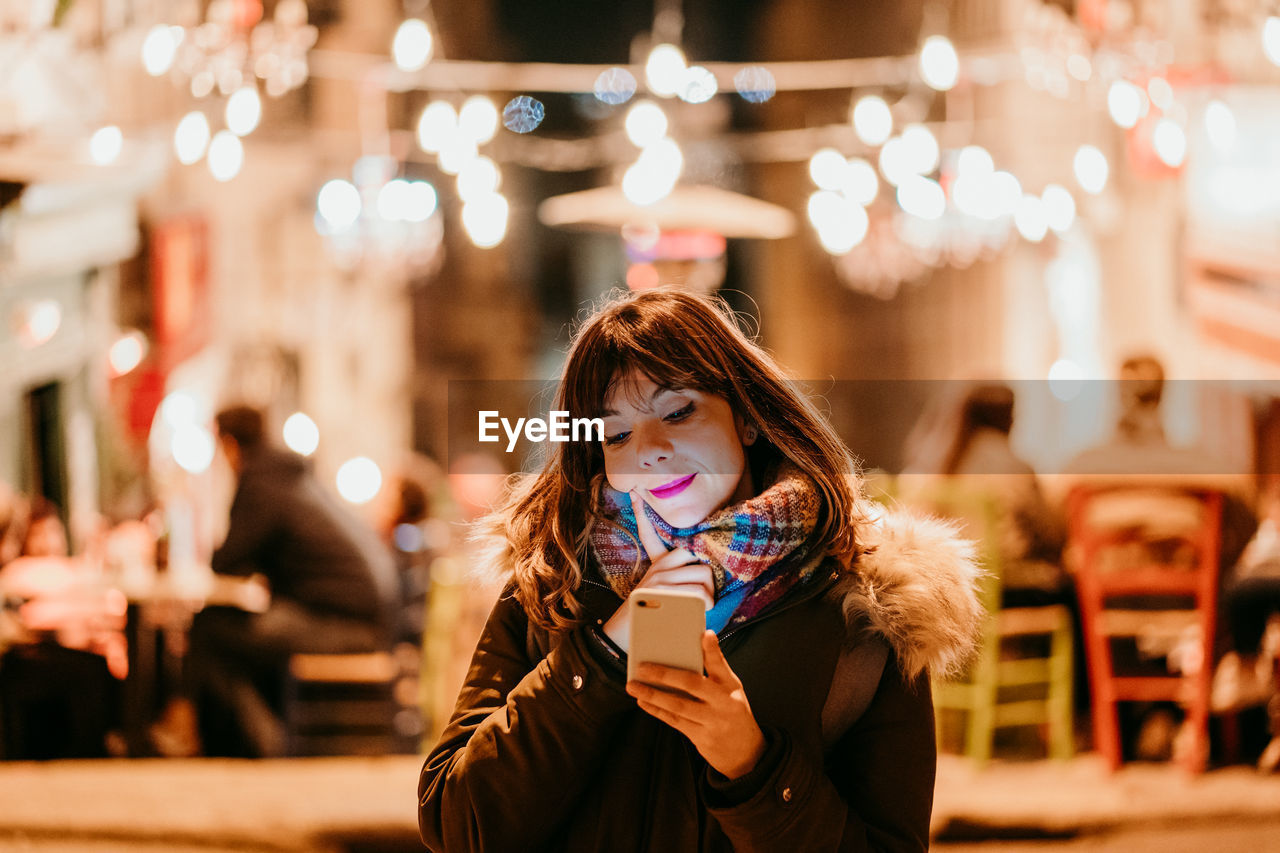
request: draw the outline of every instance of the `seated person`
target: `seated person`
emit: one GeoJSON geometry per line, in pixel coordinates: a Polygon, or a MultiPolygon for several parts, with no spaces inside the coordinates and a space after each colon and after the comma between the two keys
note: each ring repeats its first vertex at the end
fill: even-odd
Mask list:
{"type": "Polygon", "coordinates": [[[271,602],[264,612],[252,613],[232,608],[211,607],[196,615],[191,631],[190,672],[196,696],[201,738],[205,754],[271,756],[283,753],[280,691],[290,656],[296,653],[364,653],[388,648],[396,579],[391,555],[372,530],[360,522],[313,476],[308,462],[296,454],[267,446],[262,413],[244,406],[219,412],[216,421],[220,446],[238,479],[226,539],[211,558],[214,573],[232,575],[262,574],[271,587],[271,602]]]}

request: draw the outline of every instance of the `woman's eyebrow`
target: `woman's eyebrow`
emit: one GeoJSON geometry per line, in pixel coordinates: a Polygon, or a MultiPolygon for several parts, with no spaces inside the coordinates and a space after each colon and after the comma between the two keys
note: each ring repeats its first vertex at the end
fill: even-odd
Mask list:
{"type": "MultiPolygon", "coordinates": [[[[650,396],[646,405],[636,407],[641,411],[652,411],[654,402],[663,394],[667,394],[678,393],[687,389],[676,387],[658,387],[650,396]]],[[[610,408],[606,407],[600,411],[599,417],[603,417],[618,416],[620,413],[610,408]]]]}

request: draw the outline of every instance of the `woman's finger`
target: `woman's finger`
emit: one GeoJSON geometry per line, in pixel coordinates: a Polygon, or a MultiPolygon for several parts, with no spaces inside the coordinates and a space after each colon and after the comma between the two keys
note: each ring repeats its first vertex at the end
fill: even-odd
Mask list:
{"type": "Polygon", "coordinates": [[[739,681],[736,675],[729,666],[718,643],[718,638],[714,631],[708,630],[703,633],[702,642],[705,668],[709,678],[722,684],[736,685],[739,681]]]}
{"type": "Polygon", "coordinates": [[[656,560],[669,550],[662,541],[645,511],[645,503],[639,495],[633,492],[631,496],[631,502],[637,525],[640,541],[647,555],[651,561],[656,560]]]}
{"type": "Polygon", "coordinates": [[[705,704],[714,699],[711,683],[702,674],[678,668],[646,663],[639,666],[636,673],[636,681],[649,685],[679,691],[705,704]]]}

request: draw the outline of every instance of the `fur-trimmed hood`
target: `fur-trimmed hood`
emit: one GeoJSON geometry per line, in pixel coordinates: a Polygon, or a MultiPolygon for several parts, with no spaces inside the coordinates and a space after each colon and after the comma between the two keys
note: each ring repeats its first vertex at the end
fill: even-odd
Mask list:
{"type": "Polygon", "coordinates": [[[960,538],[954,526],[940,519],[916,514],[902,508],[886,509],[864,501],[860,515],[868,520],[859,527],[858,536],[861,552],[842,603],[850,628],[879,635],[890,645],[906,677],[913,678],[924,670],[940,675],[957,672],[974,649],[983,614],[974,588],[981,571],[976,560],[974,543],[960,538]]]}

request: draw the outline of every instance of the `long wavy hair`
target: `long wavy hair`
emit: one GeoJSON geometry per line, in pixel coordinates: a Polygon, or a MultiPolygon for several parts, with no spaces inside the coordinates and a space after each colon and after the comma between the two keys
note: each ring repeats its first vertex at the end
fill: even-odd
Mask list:
{"type": "MultiPolygon", "coordinates": [[[[665,389],[692,389],[726,398],[734,412],[759,427],[760,437],[745,449],[756,494],[763,488],[762,477],[785,457],[805,472],[814,481],[823,506],[809,553],[827,552],[849,566],[856,554],[856,493],[859,487],[855,461],[840,438],[808,399],[796,391],[776,362],[745,334],[725,302],[673,289],[662,288],[618,297],[606,303],[581,326],[573,340],[557,392],[555,407],[577,417],[602,417],[607,397],[618,380],[637,371],[665,389]]],[[[603,522],[598,510],[605,479],[603,450],[598,440],[553,443],[541,471],[516,479],[500,506],[478,525],[477,538],[497,536],[505,540],[506,562],[513,568],[514,594],[534,624],[549,630],[569,629],[581,621],[581,608],[575,593],[582,581],[592,525],[603,522]]]]}

